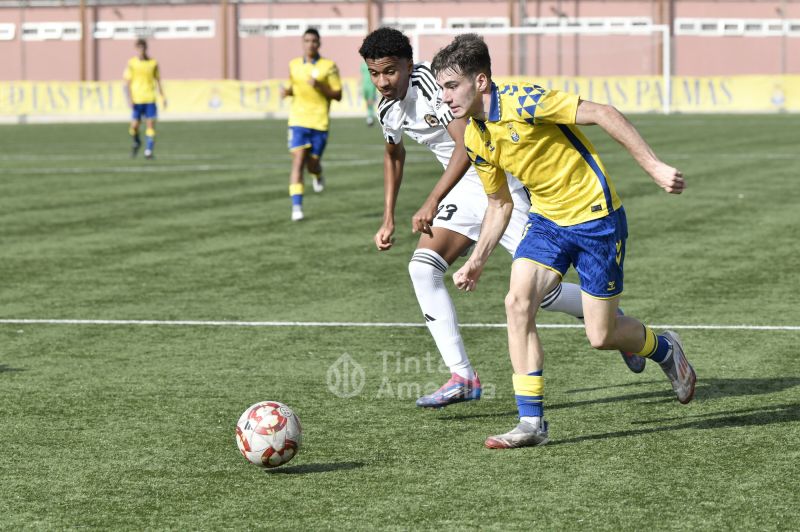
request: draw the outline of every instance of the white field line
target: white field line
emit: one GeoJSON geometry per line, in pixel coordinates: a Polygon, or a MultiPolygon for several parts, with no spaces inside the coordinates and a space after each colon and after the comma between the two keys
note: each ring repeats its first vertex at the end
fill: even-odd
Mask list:
{"type": "MultiPolygon", "coordinates": [[[[422,328],[427,326],[423,323],[397,322],[312,322],[290,321],[230,321],[208,320],[113,320],[91,319],[21,319],[8,318],[0,320],[0,324],[25,325],[116,325],[157,326],[192,326],[215,327],[227,326],[250,327],[318,327],[349,328],[422,328]]],[[[702,330],[784,331],[800,331],[800,326],[736,325],[723,325],[703,324],[699,325],[683,324],[663,325],[653,324],[649,327],[661,329],[702,330]]],[[[464,328],[506,328],[506,323],[465,323],[459,325],[464,328]]],[[[538,324],[537,328],[560,329],[578,329],[583,328],[583,324],[538,324]]]]}
{"type": "MultiPolygon", "coordinates": [[[[182,172],[193,171],[222,171],[247,170],[256,171],[274,169],[288,169],[288,164],[280,163],[254,164],[217,164],[146,166],[86,167],[38,167],[6,168],[2,170],[3,174],[10,175],[38,175],[61,174],[127,174],[132,173],[137,174],[182,172]]],[[[327,167],[380,166],[379,159],[364,159],[348,160],[326,159],[323,164],[327,167]]],[[[412,157],[406,157],[406,164],[433,162],[430,158],[412,157]]]]}

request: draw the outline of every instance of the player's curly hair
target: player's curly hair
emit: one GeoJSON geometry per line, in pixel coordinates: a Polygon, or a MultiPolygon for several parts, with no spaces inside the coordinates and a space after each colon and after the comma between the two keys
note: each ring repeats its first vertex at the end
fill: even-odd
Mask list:
{"type": "Polygon", "coordinates": [[[451,43],[437,52],[431,64],[431,69],[435,75],[446,70],[451,70],[465,77],[473,78],[481,72],[491,78],[491,60],[488,48],[482,37],[474,33],[457,35],[451,43]]]}
{"type": "Polygon", "coordinates": [[[382,27],[367,35],[359,49],[359,53],[363,59],[378,59],[390,57],[404,58],[409,60],[413,60],[413,49],[407,36],[398,30],[387,27],[382,27]]]}

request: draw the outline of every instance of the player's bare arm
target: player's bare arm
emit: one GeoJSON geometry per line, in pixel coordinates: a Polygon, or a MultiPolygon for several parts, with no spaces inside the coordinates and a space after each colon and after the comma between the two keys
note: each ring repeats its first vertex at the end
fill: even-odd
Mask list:
{"type": "Polygon", "coordinates": [[[576,118],[576,125],[598,125],[620,144],[625,147],[641,167],[649,174],[656,184],[666,191],[673,194],[679,194],[687,187],[681,171],[661,161],[631,122],[620,112],[612,106],[581,100],[579,103],[576,118]]]}
{"type": "Polygon", "coordinates": [[[394,217],[395,207],[403,174],[404,163],[406,154],[404,146],[402,142],[395,144],[385,143],[384,166],[384,212],[382,225],[373,238],[379,251],[389,250],[393,245],[392,238],[394,232],[395,222],[394,217]]]}
{"type": "Polygon", "coordinates": [[[466,126],[466,119],[453,119],[447,126],[448,132],[456,144],[447,167],[422,206],[412,217],[412,233],[420,232],[433,236],[431,225],[436,214],[439,203],[458,182],[464,175],[468,169],[470,164],[464,144],[464,133],[466,126]]]}
{"type": "Polygon", "coordinates": [[[465,263],[452,277],[457,288],[467,291],[473,291],[485,265],[490,255],[499,242],[511,218],[514,206],[508,184],[504,181],[501,187],[497,192],[488,195],[488,205],[481,228],[480,236],[471,255],[465,263]]]}
{"type": "Polygon", "coordinates": [[[291,73],[290,75],[288,85],[281,85],[279,90],[281,98],[285,98],[288,97],[293,96],[293,91],[291,77],[291,73]]]}

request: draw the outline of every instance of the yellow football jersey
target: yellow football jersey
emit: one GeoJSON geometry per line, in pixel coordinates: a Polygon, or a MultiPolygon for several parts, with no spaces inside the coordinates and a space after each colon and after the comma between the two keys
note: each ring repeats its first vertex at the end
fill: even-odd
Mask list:
{"type": "Polygon", "coordinates": [[[621,206],[621,201],[594,147],[575,125],[579,96],[555,90],[548,90],[536,85],[522,83],[498,86],[492,85],[491,104],[486,122],[471,119],[465,133],[465,143],[470,158],[489,195],[495,192],[507,181],[505,172],[509,172],[520,180],[531,193],[531,211],[543,216],[562,226],[574,225],[603,217],[621,206]]]}
{"type": "Polygon", "coordinates": [[[290,108],[288,125],[310,128],[316,130],[327,131],[329,126],[329,111],[330,101],[323,93],[309,85],[308,80],[313,78],[335,90],[341,90],[341,83],[337,66],[333,61],[321,57],[314,61],[308,61],[303,57],[297,57],[290,62],[290,82],[293,95],[290,108]]]}
{"type": "Polygon", "coordinates": [[[124,79],[130,82],[131,94],[131,99],[134,104],[140,104],[155,103],[156,99],[156,89],[155,84],[156,80],[160,80],[160,76],[158,64],[155,59],[142,60],[137,56],[129,60],[123,75],[124,79]]]}

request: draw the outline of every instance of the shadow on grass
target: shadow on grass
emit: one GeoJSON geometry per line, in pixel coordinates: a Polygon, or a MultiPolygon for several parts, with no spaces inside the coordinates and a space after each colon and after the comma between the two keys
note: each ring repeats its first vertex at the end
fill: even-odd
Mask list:
{"type": "MultiPolygon", "coordinates": [[[[786,390],[800,385],[800,378],[790,377],[743,379],[704,378],[698,376],[694,401],[701,401],[720,398],[770,394],[786,390]]],[[[568,394],[639,386],[662,385],[663,389],[656,391],[650,391],[624,394],[607,397],[598,397],[584,400],[546,404],[545,410],[554,410],[594,405],[633,401],[662,402],[667,403],[676,401],[675,397],[667,380],[663,379],[579,389],[567,390],[568,394]]],[[[450,421],[505,416],[517,416],[517,410],[506,410],[501,412],[494,412],[475,414],[467,414],[444,415],[438,418],[443,421],[450,421]]]]}
{"type": "Polygon", "coordinates": [[[12,367],[5,364],[0,364],[0,373],[4,373],[17,372],[25,371],[25,369],[12,367]]]}
{"type": "MultiPolygon", "coordinates": [[[[800,404],[785,404],[730,412],[722,412],[700,415],[695,417],[701,418],[705,417],[710,419],[698,419],[675,425],[621,431],[570,438],[550,442],[547,446],[577,443],[595,440],[603,440],[611,438],[631,437],[669,431],[689,429],[709,430],[742,427],[757,426],[800,421],[800,404]]],[[[665,420],[655,420],[641,423],[660,423],[665,420]]]]}
{"type": "Polygon", "coordinates": [[[266,470],[266,474],[298,474],[321,473],[336,471],[349,470],[361,468],[365,465],[363,462],[337,462],[335,463],[325,463],[307,464],[275,468],[266,470]]]}
{"type": "MultiPolygon", "coordinates": [[[[698,376],[694,401],[732,397],[736,397],[768,394],[783,391],[800,385],[800,378],[792,377],[727,379],[723,378],[703,378],[702,374],[698,376]]],[[[551,405],[547,408],[553,409],[636,400],[663,399],[665,402],[674,400],[674,395],[666,379],[659,381],[646,381],[601,387],[570,390],[566,393],[575,393],[625,387],[663,383],[665,386],[663,391],[653,391],[636,393],[610,397],[598,398],[562,403],[551,405]]]]}

